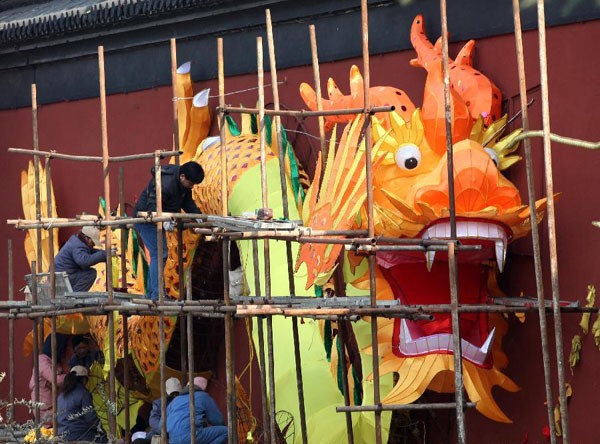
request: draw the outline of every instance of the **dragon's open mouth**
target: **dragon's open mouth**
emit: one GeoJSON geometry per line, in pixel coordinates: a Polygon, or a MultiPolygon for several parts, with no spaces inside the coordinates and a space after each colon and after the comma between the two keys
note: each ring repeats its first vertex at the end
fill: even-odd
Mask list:
{"type": "MultiPolygon", "coordinates": [[[[450,295],[447,253],[442,251],[430,251],[425,254],[385,252],[378,253],[377,260],[396,297],[404,304],[414,305],[435,304],[449,304],[450,295]]],[[[458,255],[460,265],[458,271],[459,278],[460,302],[464,304],[484,304],[487,297],[487,275],[490,269],[487,263],[495,259],[499,269],[503,270],[507,244],[511,236],[510,230],[504,226],[495,222],[475,219],[461,219],[456,222],[457,236],[463,245],[468,244],[482,245],[480,250],[461,251],[458,255]]],[[[454,348],[450,314],[437,314],[433,321],[414,321],[403,319],[395,321],[393,342],[395,353],[400,356],[418,356],[433,353],[453,353],[454,348]]],[[[479,366],[486,367],[491,366],[491,350],[494,339],[494,330],[488,331],[487,315],[483,313],[462,313],[461,318],[461,348],[463,358],[479,366]]],[[[433,224],[422,230],[421,237],[425,239],[451,239],[450,223],[447,219],[433,224]]]]}

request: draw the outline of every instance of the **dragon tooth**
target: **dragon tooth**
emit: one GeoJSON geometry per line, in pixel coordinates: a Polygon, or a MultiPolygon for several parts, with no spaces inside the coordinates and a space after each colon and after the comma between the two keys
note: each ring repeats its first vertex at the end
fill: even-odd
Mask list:
{"type": "Polygon", "coordinates": [[[504,240],[502,239],[497,239],[495,242],[495,246],[496,258],[498,266],[500,272],[503,272],[504,265],[506,257],[506,244],[504,240]]]}
{"type": "Polygon", "coordinates": [[[431,271],[435,256],[436,252],[435,250],[429,250],[425,252],[427,268],[429,272],[431,271]]]}
{"type": "Polygon", "coordinates": [[[482,346],[481,345],[480,351],[487,357],[491,349],[491,346],[493,342],[495,334],[495,326],[489,334],[486,340],[482,346]]]}
{"type": "Polygon", "coordinates": [[[408,327],[406,319],[402,318],[401,320],[401,324],[402,332],[400,336],[401,336],[402,342],[407,343],[412,342],[413,340],[408,327]]]}

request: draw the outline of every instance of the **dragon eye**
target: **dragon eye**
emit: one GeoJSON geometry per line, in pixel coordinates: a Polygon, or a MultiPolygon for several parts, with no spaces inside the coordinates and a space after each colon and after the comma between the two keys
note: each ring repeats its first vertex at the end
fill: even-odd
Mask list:
{"type": "Polygon", "coordinates": [[[497,154],[494,149],[486,147],[484,149],[488,154],[489,155],[496,166],[497,167],[499,167],[499,158],[497,154]]]}
{"type": "Polygon", "coordinates": [[[419,149],[416,145],[412,144],[406,144],[399,147],[395,155],[395,160],[398,167],[404,170],[412,170],[416,168],[419,164],[421,160],[421,153],[419,149]]]}

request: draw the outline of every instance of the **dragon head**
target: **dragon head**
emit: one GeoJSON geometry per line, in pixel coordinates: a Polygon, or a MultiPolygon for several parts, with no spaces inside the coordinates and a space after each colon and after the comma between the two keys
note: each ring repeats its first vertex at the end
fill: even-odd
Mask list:
{"type": "MultiPolygon", "coordinates": [[[[530,208],[522,202],[519,190],[500,172],[521,159],[512,153],[518,148],[515,140],[521,130],[503,136],[507,121],[506,116],[500,118],[501,92],[488,78],[471,66],[473,42],[469,42],[450,66],[450,127],[452,150],[452,181],[449,177],[441,46],[429,43],[424,33],[422,16],[418,16],[413,23],[411,39],[418,56],[411,64],[425,68],[427,75],[422,106],[407,113],[392,112],[384,118],[372,117],[373,199],[375,236],[389,237],[451,240],[450,210],[451,186],[453,182],[457,237],[461,245],[476,244],[481,248],[458,251],[460,302],[464,304],[485,304],[488,297],[488,280],[504,268],[508,243],[527,234],[531,230],[530,208]]],[[[383,355],[381,373],[394,371],[400,374],[400,381],[382,402],[387,403],[411,403],[427,389],[443,392],[453,392],[453,342],[450,314],[437,314],[432,321],[399,319],[382,323],[380,337],[391,337],[390,343],[379,348],[383,355]]],[[[335,154],[331,148],[322,184],[317,181],[303,212],[303,220],[310,225],[319,222],[323,228],[344,229],[366,225],[366,210],[363,206],[358,217],[351,212],[366,201],[363,142],[359,144],[358,120],[347,126],[335,154]]],[[[415,305],[446,304],[450,303],[450,284],[447,252],[430,250],[425,253],[412,251],[377,251],[377,265],[377,299],[397,299],[403,304],[415,305]]],[[[491,387],[498,385],[509,391],[517,390],[516,385],[498,370],[507,363],[499,347],[504,327],[485,313],[463,313],[460,317],[462,355],[467,393],[480,412],[497,421],[510,422],[493,400],[491,387]]],[[[341,248],[303,245],[298,261],[308,264],[309,285],[326,276],[341,248]]],[[[541,199],[535,204],[538,221],[543,215],[547,200],[541,199]]],[[[358,288],[368,288],[368,276],[363,275],[353,281],[358,288]]],[[[363,259],[349,254],[349,262],[355,265],[363,259]]]]}

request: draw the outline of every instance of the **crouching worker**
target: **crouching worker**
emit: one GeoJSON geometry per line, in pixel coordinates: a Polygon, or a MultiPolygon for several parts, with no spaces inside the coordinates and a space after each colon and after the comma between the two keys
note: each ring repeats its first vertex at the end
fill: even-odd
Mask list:
{"type": "Polygon", "coordinates": [[[93,407],[92,396],[85,387],[88,377],[88,369],[82,366],[75,366],[71,370],[65,377],[62,391],[59,396],[57,402],[57,409],[58,435],[66,442],[83,442],[107,443],[108,441],[106,436],[100,425],[99,419],[93,407]]]}
{"type": "MultiPolygon", "coordinates": [[[[159,398],[153,401],[149,420],[150,430],[146,435],[146,439],[150,439],[154,436],[160,436],[162,424],[161,421],[162,400],[159,398]]],[[[183,390],[180,381],[175,377],[168,378],[165,383],[165,389],[167,396],[167,408],[172,400],[180,394],[183,390]]]]}
{"type": "Polygon", "coordinates": [[[96,278],[97,273],[93,266],[101,262],[106,261],[106,251],[93,248],[100,245],[100,231],[95,227],[87,226],[82,228],[78,234],[71,236],[55,257],[55,272],[66,272],[73,291],[78,292],[86,292],[91,288],[96,278]]]}
{"type": "Polygon", "coordinates": [[[195,440],[192,441],[190,437],[190,412],[189,393],[187,388],[169,404],[167,411],[167,429],[170,444],[187,444],[191,443],[200,444],[222,444],[227,442],[228,437],[227,428],[224,424],[224,419],[215,402],[210,395],[205,392],[207,382],[206,378],[198,377],[194,379],[194,386],[195,412],[194,421],[196,429],[195,436],[195,440]]]}

